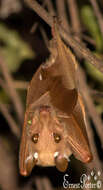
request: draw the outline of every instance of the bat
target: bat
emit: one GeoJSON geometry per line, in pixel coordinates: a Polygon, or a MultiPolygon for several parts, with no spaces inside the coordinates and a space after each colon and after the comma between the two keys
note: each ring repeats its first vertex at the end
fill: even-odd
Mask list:
{"type": "Polygon", "coordinates": [[[74,56],[69,48],[68,49],[61,39],[55,22],[52,30],[53,38],[50,42],[50,51],[51,53],[49,58],[46,62],[42,64],[34,75],[32,79],[28,88],[27,95],[26,109],[22,134],[20,148],[19,161],[20,175],[26,176],[30,174],[32,170],[35,165],[46,166],[56,166],[57,169],[62,172],[66,171],[68,164],[69,157],[73,154],[76,158],[85,163],[89,163],[92,159],[92,155],[89,144],[86,129],[85,113],[84,104],[82,98],[78,89],[76,71],[77,66],[77,62],[74,56]]]}

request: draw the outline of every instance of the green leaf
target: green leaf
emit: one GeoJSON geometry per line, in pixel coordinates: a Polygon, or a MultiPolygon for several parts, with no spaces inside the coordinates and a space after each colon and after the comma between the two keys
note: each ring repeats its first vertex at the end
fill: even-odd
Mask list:
{"type": "MultiPolygon", "coordinates": [[[[97,67],[95,67],[86,61],[84,61],[85,66],[88,73],[92,78],[103,85],[103,74],[97,69],[95,68],[97,67]]],[[[101,55],[96,53],[93,53],[98,57],[96,58],[101,58],[101,55]]]]}
{"type": "Polygon", "coordinates": [[[103,42],[102,44],[103,40],[102,35],[101,35],[98,23],[93,11],[92,7],[87,5],[86,5],[82,7],[81,10],[81,16],[83,24],[85,25],[88,31],[88,32],[92,37],[95,41],[96,43],[96,47],[97,51],[102,51],[103,49],[103,42]]]}
{"type": "Polygon", "coordinates": [[[34,53],[27,43],[20,37],[19,33],[18,33],[14,30],[9,29],[4,25],[0,23],[0,40],[4,45],[0,47],[0,50],[5,60],[5,62],[7,65],[10,71],[10,72],[14,72],[17,71],[17,70],[25,59],[30,59],[34,57],[35,55],[34,53]]]}

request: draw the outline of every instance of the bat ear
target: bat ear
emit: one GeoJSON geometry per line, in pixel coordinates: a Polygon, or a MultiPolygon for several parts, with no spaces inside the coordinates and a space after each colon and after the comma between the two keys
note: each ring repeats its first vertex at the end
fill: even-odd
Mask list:
{"type": "Polygon", "coordinates": [[[59,171],[64,172],[65,172],[68,167],[68,159],[66,157],[59,155],[58,154],[55,158],[55,161],[56,167],[59,171]]]}
{"type": "Polygon", "coordinates": [[[27,128],[26,123],[26,113],[25,115],[25,119],[23,128],[23,132],[22,134],[20,147],[19,160],[19,164],[20,174],[24,176],[28,176],[31,173],[32,169],[36,164],[38,160],[38,153],[37,153],[33,150],[32,149],[32,145],[29,139],[27,139],[26,126],[27,128]]]}

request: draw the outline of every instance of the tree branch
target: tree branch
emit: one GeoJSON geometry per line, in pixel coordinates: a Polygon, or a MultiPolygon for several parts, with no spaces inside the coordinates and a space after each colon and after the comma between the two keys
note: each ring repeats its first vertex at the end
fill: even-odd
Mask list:
{"type": "MultiPolygon", "coordinates": [[[[103,72],[103,62],[102,60],[97,58],[96,56],[91,53],[89,49],[86,48],[82,42],[79,42],[75,39],[73,37],[70,33],[66,32],[66,30],[60,26],[59,27],[59,31],[64,40],[76,51],[81,55],[82,55],[82,57],[86,59],[101,72],[103,72]]],[[[53,25],[53,17],[49,15],[49,13],[41,6],[35,1],[37,0],[32,1],[34,0],[25,0],[25,1],[29,6],[30,7],[45,21],[48,25],[52,27],[53,25]]]]}
{"type": "Polygon", "coordinates": [[[20,130],[12,117],[9,112],[6,106],[7,105],[5,105],[0,102],[0,111],[6,119],[11,129],[11,130],[15,136],[19,138],[20,136],[20,130]]]}
{"type": "Polygon", "coordinates": [[[23,108],[22,103],[18,94],[15,88],[14,88],[12,76],[10,74],[6,64],[5,65],[3,58],[2,60],[2,56],[0,56],[0,67],[3,75],[6,82],[7,87],[9,91],[9,93],[11,97],[11,99],[14,105],[15,109],[15,110],[17,113],[18,118],[20,122],[21,124],[23,120],[24,111],[23,108]]]}
{"type": "Polygon", "coordinates": [[[99,9],[99,7],[96,1],[97,0],[90,0],[90,2],[94,10],[94,12],[98,20],[99,26],[100,26],[100,30],[102,34],[102,38],[103,36],[103,18],[101,13],[99,9]]]}
{"type": "Polygon", "coordinates": [[[103,124],[101,119],[99,115],[96,110],[95,106],[91,97],[89,94],[90,92],[88,86],[87,87],[85,76],[82,70],[79,68],[78,71],[79,81],[81,92],[83,96],[85,103],[86,106],[89,114],[95,126],[96,130],[101,142],[101,143],[103,147],[103,124]]]}

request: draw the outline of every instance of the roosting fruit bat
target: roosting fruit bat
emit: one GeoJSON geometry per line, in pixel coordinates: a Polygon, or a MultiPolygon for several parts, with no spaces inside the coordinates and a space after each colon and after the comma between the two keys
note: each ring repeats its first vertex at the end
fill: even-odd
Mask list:
{"type": "Polygon", "coordinates": [[[48,166],[52,166],[56,165],[57,169],[64,172],[67,169],[69,156],[72,154],[78,159],[83,162],[86,163],[91,161],[92,157],[89,145],[86,131],[85,114],[84,107],[81,96],[78,90],[76,75],[76,66],[77,64],[75,58],[71,52],[69,48],[67,48],[61,39],[58,32],[56,24],[54,24],[53,31],[53,40],[51,40],[50,47],[51,54],[48,60],[43,64],[42,64],[34,75],[30,83],[27,94],[27,104],[22,135],[20,149],[19,163],[20,171],[21,175],[29,175],[35,165],[48,166]]]}

